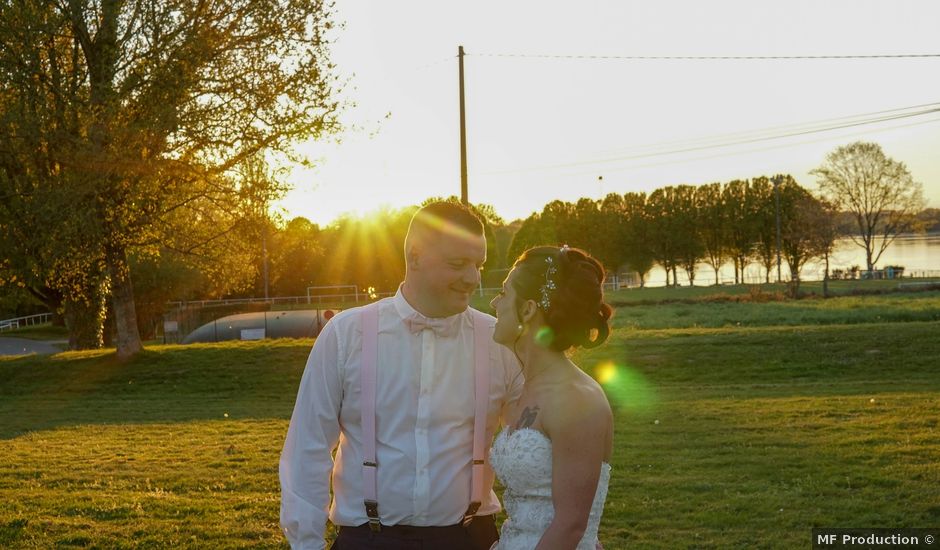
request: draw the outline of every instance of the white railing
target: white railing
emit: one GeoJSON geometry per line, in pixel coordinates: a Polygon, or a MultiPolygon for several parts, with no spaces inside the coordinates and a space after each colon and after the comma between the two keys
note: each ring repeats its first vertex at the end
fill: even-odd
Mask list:
{"type": "MultiPolygon", "coordinates": [[[[225,305],[240,305],[256,303],[283,304],[304,304],[330,302],[353,302],[366,301],[370,299],[367,294],[360,292],[356,293],[323,295],[301,296],[275,297],[263,298],[243,298],[208,300],[182,301],[175,301],[167,302],[168,306],[175,308],[220,306],[225,305]]],[[[394,293],[385,292],[375,293],[375,297],[385,297],[394,295],[394,293]]]]}
{"type": "Polygon", "coordinates": [[[24,327],[45,324],[51,322],[52,313],[44,313],[27,316],[8,319],[4,320],[0,320],[0,332],[8,330],[13,330],[24,327]]]}

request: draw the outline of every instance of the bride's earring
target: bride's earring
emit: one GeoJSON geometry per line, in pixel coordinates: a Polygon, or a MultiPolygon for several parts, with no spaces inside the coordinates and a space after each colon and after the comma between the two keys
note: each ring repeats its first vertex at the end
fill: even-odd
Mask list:
{"type": "Polygon", "coordinates": [[[524,331],[525,328],[523,324],[522,325],[521,323],[517,325],[517,336],[521,336],[524,331]]]}

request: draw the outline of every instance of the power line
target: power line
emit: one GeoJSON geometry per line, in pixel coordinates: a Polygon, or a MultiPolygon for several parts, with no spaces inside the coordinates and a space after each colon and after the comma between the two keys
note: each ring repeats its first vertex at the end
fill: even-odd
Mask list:
{"type": "MultiPolygon", "coordinates": [[[[788,143],[757,148],[698,156],[688,158],[638,164],[622,167],[604,169],[605,174],[610,173],[615,173],[644,168],[680,164],[705,160],[770,151],[779,149],[829,141],[832,138],[820,138],[816,139],[804,140],[793,143],[788,143]]],[[[940,118],[935,118],[924,120],[882,128],[872,129],[849,134],[845,138],[852,135],[882,132],[939,122],[940,118]]],[[[597,171],[592,170],[569,173],[565,175],[574,176],[596,175],[597,171]]]]}
{"type": "Polygon", "coordinates": [[[940,53],[918,54],[884,54],[862,55],[824,55],[760,56],[648,56],[606,55],[565,55],[543,54],[493,53],[479,53],[475,54],[467,53],[466,56],[481,57],[506,58],[537,59],[597,60],[693,60],[697,61],[708,60],[850,60],[873,59],[911,59],[940,58],[940,53]]]}
{"type": "MultiPolygon", "coordinates": [[[[561,163],[525,168],[519,168],[481,172],[475,175],[491,175],[519,173],[604,164],[713,149],[780,139],[885,122],[940,112],[940,103],[930,103],[924,105],[876,112],[872,115],[880,115],[919,108],[919,111],[881,116],[871,116],[865,119],[857,120],[865,114],[800,125],[779,127],[789,130],[770,134],[767,129],[741,133],[742,137],[723,141],[717,138],[705,138],[699,142],[693,141],[682,142],[690,145],[659,151],[631,154],[599,159],[561,163]],[[820,124],[832,122],[823,126],[820,124]]],[[[640,150],[658,147],[654,145],[633,149],[640,150]]]]}
{"type": "Polygon", "coordinates": [[[698,138],[692,138],[610,150],[597,152],[601,154],[628,154],[639,151],[699,145],[710,143],[720,143],[729,139],[755,138],[776,133],[782,131],[807,130],[816,127],[825,127],[833,124],[887,114],[940,106],[940,102],[934,102],[919,105],[876,111],[868,113],[844,116],[821,120],[782,125],[753,130],[747,130],[698,138]]]}

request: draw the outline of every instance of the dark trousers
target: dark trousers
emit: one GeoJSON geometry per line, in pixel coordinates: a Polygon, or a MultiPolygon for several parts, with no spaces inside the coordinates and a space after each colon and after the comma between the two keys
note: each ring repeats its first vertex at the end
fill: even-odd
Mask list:
{"type": "Polygon", "coordinates": [[[338,535],[330,550],[488,550],[498,538],[494,515],[488,516],[477,516],[467,528],[460,525],[438,527],[383,526],[379,532],[373,532],[367,524],[355,527],[340,527],[338,535]]]}

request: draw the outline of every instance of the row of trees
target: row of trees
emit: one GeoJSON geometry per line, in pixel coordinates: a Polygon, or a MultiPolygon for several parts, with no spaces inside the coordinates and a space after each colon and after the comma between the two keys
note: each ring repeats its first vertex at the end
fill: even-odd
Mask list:
{"type": "Polygon", "coordinates": [[[533,245],[548,242],[565,243],[592,251],[608,268],[617,269],[623,266],[639,274],[642,285],[654,264],[660,265],[667,273],[667,286],[679,284],[679,269],[683,270],[690,284],[694,284],[701,263],[712,266],[717,282],[720,266],[733,262],[736,282],[743,281],[745,267],[756,260],[765,268],[768,281],[776,259],[776,207],[774,180],[779,185],[781,224],[781,252],[789,267],[792,280],[797,278],[807,259],[828,255],[836,238],[831,205],[815,197],[787,175],[696,186],[684,185],[664,187],[649,193],[610,194],[601,200],[580,199],[577,203],[553,202],[524,221],[512,244],[509,254],[516,254],[533,245]]]}
{"type": "Polygon", "coordinates": [[[756,262],[762,265],[767,282],[777,260],[777,217],[779,212],[779,254],[788,264],[790,279],[798,285],[801,271],[809,259],[821,258],[827,263],[837,236],[847,235],[866,251],[867,269],[871,270],[897,235],[922,228],[931,218],[924,206],[922,186],[914,180],[904,164],[887,157],[878,144],[858,142],[835,149],[813,173],[818,179],[818,197],[801,186],[788,174],[696,186],[668,186],[649,193],[611,194],[599,201],[581,199],[575,203],[555,201],[524,221],[509,251],[513,255],[541,243],[566,243],[590,250],[613,270],[625,265],[640,275],[641,285],[654,264],[660,265],[667,273],[667,285],[677,285],[680,267],[693,285],[700,262],[712,266],[718,283],[720,266],[733,263],[735,282],[742,282],[746,265],[756,262]]]}

